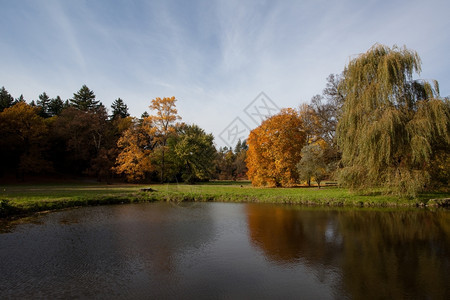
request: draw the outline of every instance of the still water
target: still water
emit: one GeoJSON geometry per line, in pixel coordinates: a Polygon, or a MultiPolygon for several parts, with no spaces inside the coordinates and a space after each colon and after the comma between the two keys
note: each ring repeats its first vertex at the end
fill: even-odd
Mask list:
{"type": "Polygon", "coordinates": [[[52,213],[11,222],[0,222],[0,298],[94,298],[159,299],[163,298],[190,299],[271,299],[276,298],[299,299],[403,299],[407,298],[450,299],[450,211],[404,210],[385,211],[366,210],[311,209],[291,206],[256,204],[208,203],[152,203],[82,208],[52,213]]]}

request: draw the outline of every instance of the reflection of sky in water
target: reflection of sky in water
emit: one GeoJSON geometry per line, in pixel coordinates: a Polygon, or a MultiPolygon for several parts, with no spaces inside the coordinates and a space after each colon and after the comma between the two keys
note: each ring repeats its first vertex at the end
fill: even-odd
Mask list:
{"type": "Polygon", "coordinates": [[[337,230],[337,226],[334,222],[333,224],[330,220],[327,225],[326,227],[325,234],[324,232],[326,242],[330,243],[334,243],[338,245],[342,245],[343,240],[342,237],[337,230]]]}
{"type": "Polygon", "coordinates": [[[293,206],[220,203],[153,203],[85,208],[56,212],[15,223],[0,224],[6,233],[0,235],[0,297],[30,298],[34,297],[57,298],[72,297],[91,298],[100,295],[131,298],[204,298],[216,297],[237,298],[312,298],[316,299],[339,298],[363,298],[369,294],[387,298],[398,298],[406,295],[427,298],[449,298],[449,287],[446,275],[449,265],[449,212],[407,211],[387,212],[305,209],[293,206]]]}

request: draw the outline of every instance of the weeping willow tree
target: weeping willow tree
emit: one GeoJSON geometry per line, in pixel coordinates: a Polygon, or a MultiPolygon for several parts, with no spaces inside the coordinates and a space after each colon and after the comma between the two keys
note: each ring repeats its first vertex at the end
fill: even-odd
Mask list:
{"type": "MultiPolygon", "coordinates": [[[[365,53],[350,61],[344,72],[342,84],[346,97],[341,118],[337,127],[337,141],[342,153],[342,168],[339,173],[341,183],[353,189],[362,190],[375,187],[382,187],[388,192],[403,196],[413,197],[420,191],[436,182],[436,175],[432,172],[438,167],[448,171],[449,155],[448,151],[450,143],[449,130],[450,109],[449,100],[439,98],[439,90],[437,82],[418,81],[413,79],[413,75],[421,72],[421,60],[416,52],[395,46],[391,48],[377,44],[365,53]]],[[[448,175],[444,175],[442,180],[448,185],[448,175]]]]}

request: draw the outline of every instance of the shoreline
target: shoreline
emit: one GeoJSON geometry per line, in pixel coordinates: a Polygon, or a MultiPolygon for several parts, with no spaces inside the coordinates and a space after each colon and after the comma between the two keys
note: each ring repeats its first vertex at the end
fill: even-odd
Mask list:
{"type": "MultiPolygon", "coordinates": [[[[428,199],[424,197],[410,200],[396,198],[391,196],[375,195],[367,196],[350,194],[347,190],[340,188],[326,188],[303,191],[295,193],[287,189],[278,189],[256,188],[239,186],[211,185],[145,185],[131,185],[127,186],[130,191],[124,191],[113,194],[108,192],[118,188],[113,186],[106,186],[99,190],[97,185],[76,185],[71,193],[67,187],[52,186],[48,188],[43,185],[44,193],[40,195],[37,191],[39,187],[29,188],[30,192],[27,196],[17,196],[13,193],[0,196],[0,219],[25,216],[35,213],[79,207],[121,204],[157,202],[214,202],[247,203],[264,203],[298,205],[308,207],[329,207],[366,208],[448,208],[450,204],[450,198],[448,194],[442,194],[442,197],[428,199]],[[90,189],[94,192],[79,196],[76,191],[90,189]],[[61,192],[66,191],[67,195],[60,197],[55,191],[55,187],[59,187],[61,192]],[[56,194],[54,198],[46,197],[45,190],[49,190],[48,195],[56,194]]],[[[25,193],[27,189],[18,187],[19,192],[25,193]]]]}

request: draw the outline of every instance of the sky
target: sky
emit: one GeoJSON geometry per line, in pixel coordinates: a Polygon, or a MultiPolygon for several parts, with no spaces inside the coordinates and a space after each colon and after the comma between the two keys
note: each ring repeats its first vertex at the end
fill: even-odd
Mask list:
{"type": "Polygon", "coordinates": [[[340,0],[336,1],[266,1],[236,0],[221,1],[207,0],[175,1],[29,0],[0,0],[0,87],[4,86],[15,99],[22,94],[27,101],[36,100],[43,91],[53,98],[58,95],[67,100],[85,84],[95,93],[97,99],[110,109],[111,102],[120,97],[128,105],[131,115],[138,117],[145,111],[151,113],[148,107],[153,98],[176,96],[178,112],[184,122],[198,125],[215,136],[217,146],[232,146],[241,134],[244,139],[249,130],[257,126],[261,116],[275,113],[277,109],[297,106],[309,102],[312,96],[322,93],[328,75],[341,73],[350,60],[376,44],[405,46],[409,49],[417,51],[422,60],[422,72],[415,78],[439,80],[441,96],[450,96],[450,1],[369,1],[340,0]]]}

